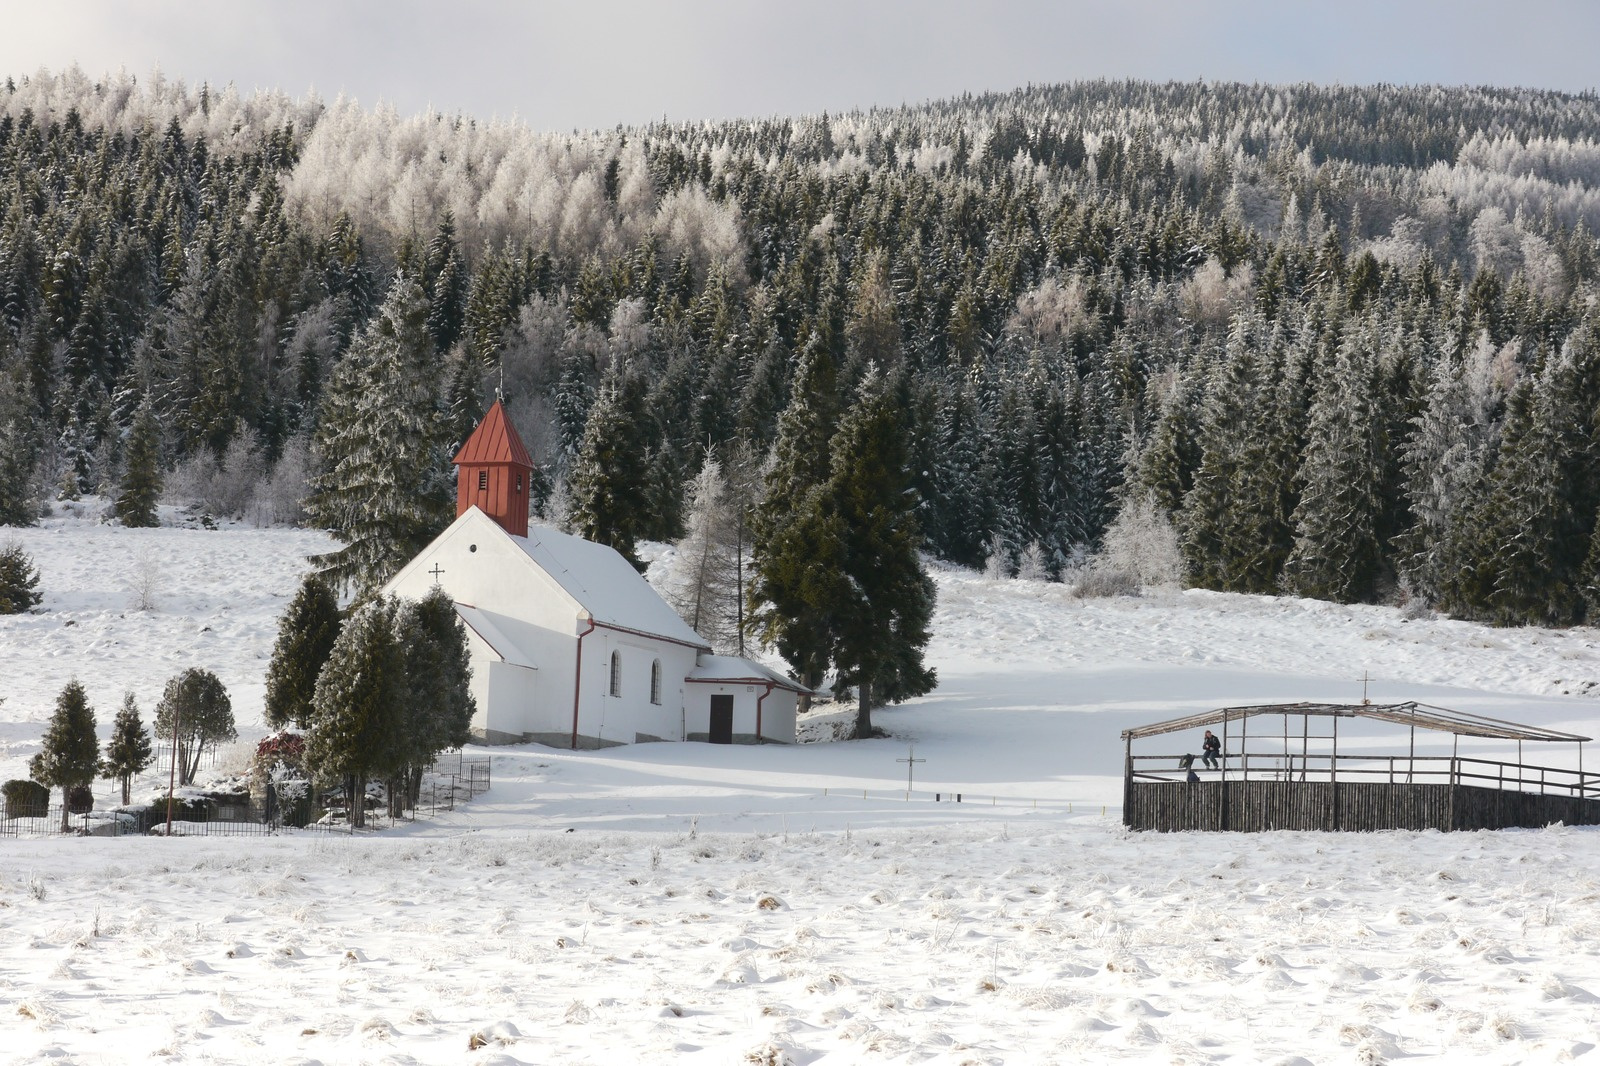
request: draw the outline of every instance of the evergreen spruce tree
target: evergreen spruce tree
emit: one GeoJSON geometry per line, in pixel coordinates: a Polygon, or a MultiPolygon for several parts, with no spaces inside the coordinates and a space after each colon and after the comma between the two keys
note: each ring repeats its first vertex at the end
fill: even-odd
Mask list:
{"type": "Polygon", "coordinates": [[[1579,589],[1583,599],[1586,619],[1592,626],[1600,617],[1600,521],[1597,521],[1579,578],[1579,589]]]}
{"type": "Polygon", "coordinates": [[[34,440],[33,417],[24,379],[25,368],[20,359],[0,361],[0,526],[29,526],[37,519],[38,509],[33,477],[38,448],[34,440]]]}
{"type": "Polygon", "coordinates": [[[470,658],[465,630],[448,595],[437,585],[422,600],[401,602],[396,615],[397,639],[403,651],[406,699],[399,734],[399,779],[390,783],[391,814],[402,813],[392,805],[404,798],[415,804],[423,773],[443,751],[461,747],[471,739],[470,726],[477,709],[471,690],[470,658]]]}
{"type": "Polygon", "coordinates": [[[0,615],[25,613],[40,603],[43,596],[37,591],[40,575],[31,558],[19,542],[10,541],[0,546],[0,615]]]}
{"type": "Polygon", "coordinates": [[[1301,371],[1297,365],[1297,345],[1284,352],[1281,337],[1264,352],[1261,362],[1264,379],[1257,388],[1255,431],[1242,438],[1234,491],[1235,507],[1231,522],[1233,542],[1244,549],[1231,560],[1229,587],[1237,591],[1270,595],[1279,590],[1283,570],[1295,542],[1291,520],[1297,501],[1295,481],[1302,447],[1306,405],[1302,393],[1301,371]]]}
{"type": "Polygon", "coordinates": [[[567,354],[562,360],[560,375],[555,387],[552,403],[562,456],[569,461],[577,456],[582,446],[591,407],[594,401],[592,383],[593,368],[587,355],[574,351],[567,354]]]}
{"type": "Polygon", "coordinates": [[[614,548],[639,570],[645,569],[635,553],[636,542],[643,537],[650,518],[644,501],[651,497],[650,468],[641,431],[648,417],[642,379],[626,365],[618,365],[610,372],[590,413],[582,444],[567,481],[571,499],[570,522],[578,536],[614,548]]]}
{"type": "Polygon", "coordinates": [[[179,784],[188,785],[193,783],[205,750],[238,739],[230,699],[224,685],[214,673],[202,668],[190,668],[168,680],[158,703],[154,728],[158,737],[169,738],[176,734],[179,784]]]}
{"type": "Polygon", "coordinates": [[[917,554],[922,539],[915,523],[915,499],[910,487],[899,404],[893,392],[869,375],[856,402],[842,420],[833,445],[831,478],[826,486],[822,535],[837,541],[822,548],[821,556],[842,569],[824,581],[833,603],[824,603],[835,620],[833,656],[841,684],[855,687],[857,694],[856,737],[872,736],[871,707],[882,702],[895,702],[928,692],[936,685],[936,673],[922,661],[928,639],[936,591],[917,554]]]}
{"type": "Polygon", "coordinates": [[[341,359],[326,390],[314,444],[324,472],[314,477],[307,507],[309,521],[330,531],[345,547],[312,560],[338,585],[364,592],[377,588],[448,524],[451,512],[448,478],[449,441],[445,440],[439,401],[439,385],[426,318],[428,308],[420,286],[404,275],[397,278],[375,319],[341,359]]]}
{"type": "Polygon", "coordinates": [[[328,786],[343,784],[349,797],[351,825],[365,825],[365,792],[368,781],[396,776],[405,762],[401,732],[408,703],[405,653],[396,636],[394,600],[376,597],[359,606],[345,622],[317,682],[312,716],[306,735],[305,764],[317,780],[328,786]]]}
{"type": "Polygon", "coordinates": [[[432,337],[435,350],[440,353],[448,352],[455,344],[464,327],[470,274],[457,249],[453,215],[447,210],[428,246],[423,267],[422,282],[428,300],[427,325],[432,337]]]}
{"type": "Polygon", "coordinates": [[[987,460],[995,478],[996,522],[994,531],[1015,551],[1037,537],[1040,526],[1039,452],[1036,446],[1037,428],[1034,391],[1026,386],[1044,387],[1035,382],[1010,383],[1002,390],[989,422],[993,432],[988,442],[987,460]]]}
{"type": "Polygon", "coordinates": [[[25,423],[19,418],[9,420],[0,415],[0,526],[29,526],[37,520],[38,506],[33,486],[34,458],[38,451],[29,440],[25,423]]]}
{"type": "MultiPolygon", "coordinates": [[[[1235,321],[1224,358],[1216,365],[1201,408],[1199,439],[1200,460],[1177,520],[1187,573],[1194,586],[1225,591],[1243,591],[1250,577],[1252,559],[1258,546],[1251,538],[1251,523],[1244,522],[1241,495],[1247,475],[1246,458],[1252,440],[1260,433],[1260,391],[1266,387],[1257,354],[1259,320],[1241,317],[1235,321]]],[[[1180,475],[1151,469],[1149,476],[1158,499],[1170,492],[1180,475]]]]}
{"type": "Polygon", "coordinates": [[[1475,532],[1494,580],[1487,605],[1497,624],[1571,625],[1583,619],[1583,567],[1590,548],[1597,501],[1593,415],[1600,401],[1600,357],[1586,329],[1580,329],[1545,366],[1533,388],[1527,426],[1509,428],[1475,532]]]}
{"type": "Polygon", "coordinates": [[[158,525],[157,506],[162,487],[160,464],[160,427],[151,404],[147,399],[138,409],[128,439],[125,469],[120,492],[115,502],[115,512],[120,522],[126,527],[153,527],[158,525]]]}
{"type": "Polygon", "coordinates": [[[1484,491],[1483,484],[1498,447],[1499,431],[1493,417],[1504,400],[1493,374],[1495,350],[1484,333],[1462,362],[1446,351],[1435,363],[1431,371],[1424,409],[1415,420],[1415,429],[1404,449],[1405,493],[1414,522],[1400,539],[1401,570],[1412,591],[1429,604],[1441,603],[1453,561],[1448,549],[1456,539],[1456,529],[1484,491]]]}
{"type": "Polygon", "coordinates": [[[59,787],[62,791],[62,830],[68,829],[70,795],[73,789],[90,785],[95,778],[99,763],[99,749],[94,712],[80,683],[74,678],[63,689],[58,697],[55,710],[41,742],[41,750],[29,762],[29,772],[32,779],[47,787],[59,787]]]}
{"type": "MultiPolygon", "coordinates": [[[[829,476],[830,441],[838,421],[837,368],[831,351],[813,335],[795,369],[790,404],[780,417],[772,464],[764,478],[764,494],[752,517],[752,570],[748,595],[748,626],[764,646],[776,648],[797,678],[810,689],[820,685],[830,664],[834,633],[831,610],[843,564],[830,553],[839,540],[829,532],[824,490],[829,476]]],[[[810,703],[802,696],[802,709],[810,703]]]]}
{"type": "Polygon", "coordinates": [[[127,806],[131,801],[131,783],[133,778],[149,767],[153,760],[153,747],[151,735],[145,728],[133,693],[129,691],[125,695],[123,703],[114,720],[112,733],[99,768],[100,776],[118,781],[121,787],[122,803],[127,806]]]}
{"type": "Polygon", "coordinates": [[[1099,530],[1092,531],[1087,498],[1093,490],[1097,456],[1079,435],[1081,409],[1076,380],[1043,384],[1034,397],[1033,466],[1036,478],[1036,512],[1029,538],[1018,561],[1020,577],[1025,569],[1031,579],[1059,574],[1074,554],[1075,547],[1088,544],[1099,530]],[[1029,560],[1029,550],[1035,551],[1036,559],[1029,560]],[[1042,564],[1043,574],[1034,572],[1042,564]]]}
{"type": "Polygon", "coordinates": [[[1146,433],[1134,438],[1128,464],[1128,488],[1130,496],[1147,499],[1156,507],[1170,516],[1177,514],[1192,483],[1199,456],[1192,428],[1193,412],[1187,411],[1176,387],[1167,386],[1151,401],[1157,405],[1146,433]]]}
{"type": "Polygon", "coordinates": [[[308,574],[282,616],[267,673],[263,715],[269,727],[279,731],[292,724],[304,730],[311,719],[317,679],[331,652],[340,630],[342,617],[333,588],[318,574],[308,574]]]}
{"type": "Polygon", "coordinates": [[[1301,595],[1347,603],[1372,599],[1382,564],[1377,532],[1382,457],[1378,453],[1376,415],[1368,353],[1358,340],[1348,339],[1319,382],[1310,415],[1307,442],[1299,477],[1304,488],[1294,515],[1295,545],[1284,567],[1289,589],[1301,595]]]}
{"type": "Polygon", "coordinates": [[[1124,480],[1122,456],[1126,446],[1126,433],[1118,418],[1110,382],[1105,372],[1097,371],[1080,377],[1073,388],[1063,388],[1061,401],[1065,410],[1064,422],[1071,441],[1070,464],[1066,467],[1067,506],[1059,509],[1062,517],[1046,524],[1056,541],[1051,550],[1056,567],[1070,555],[1082,550],[1094,551],[1116,512],[1116,501],[1124,480]]]}
{"type": "Polygon", "coordinates": [[[972,387],[966,383],[954,383],[945,390],[938,414],[929,495],[922,498],[925,513],[920,522],[931,549],[936,556],[971,568],[983,564],[988,537],[995,526],[997,508],[993,495],[992,470],[985,458],[986,425],[972,387]]]}

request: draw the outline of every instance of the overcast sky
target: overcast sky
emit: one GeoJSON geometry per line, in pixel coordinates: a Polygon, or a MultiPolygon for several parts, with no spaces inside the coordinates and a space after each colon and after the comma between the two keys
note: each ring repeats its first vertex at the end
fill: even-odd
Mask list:
{"type": "Polygon", "coordinates": [[[751,0],[516,3],[485,0],[289,0],[182,2],[175,0],[1,0],[0,74],[19,75],[76,64],[92,75],[124,68],[140,76],[155,68],[186,81],[352,96],[369,108],[382,99],[404,114],[432,108],[482,117],[518,117],[538,129],[606,127],[668,117],[674,120],[802,113],[917,102],[967,92],[1105,76],[1149,79],[1488,84],[1583,90],[1600,82],[1600,3],[1595,0],[1387,0],[991,0],[986,4],[939,0],[751,0]]]}

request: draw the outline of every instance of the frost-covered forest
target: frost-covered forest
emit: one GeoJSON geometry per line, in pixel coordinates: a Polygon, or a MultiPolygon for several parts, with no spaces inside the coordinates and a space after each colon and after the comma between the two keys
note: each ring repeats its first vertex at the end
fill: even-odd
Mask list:
{"type": "Polygon", "coordinates": [[[1189,585],[1355,601],[1405,600],[1499,623],[1575,623],[1600,615],[1600,323],[1593,306],[1600,260],[1600,97],[1524,90],[1087,82],[855,113],[556,134],[438,114],[408,117],[317,100],[72,71],[0,83],[0,524],[29,524],[55,499],[101,491],[129,523],[153,515],[155,494],[264,523],[333,523],[331,439],[373,392],[393,388],[389,412],[427,410],[421,526],[443,513],[449,454],[498,388],[541,467],[540,506],[554,515],[585,504],[583,478],[629,470],[632,535],[670,541],[684,535],[706,457],[826,468],[830,436],[862,388],[892,391],[925,551],[954,563],[1059,576],[1171,525],[1189,585]],[[405,346],[411,362],[386,370],[372,355],[386,340],[405,346]]]}

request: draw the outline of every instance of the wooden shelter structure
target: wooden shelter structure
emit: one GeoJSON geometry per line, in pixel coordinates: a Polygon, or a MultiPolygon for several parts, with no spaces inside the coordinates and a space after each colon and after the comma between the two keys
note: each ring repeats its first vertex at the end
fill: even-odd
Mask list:
{"type": "Polygon", "coordinates": [[[1212,830],[1224,831],[1435,829],[1442,831],[1600,823],[1600,774],[1583,770],[1583,744],[1593,738],[1416,703],[1364,704],[1298,703],[1229,707],[1125,730],[1124,825],[1145,831],[1212,830]],[[1210,728],[1219,731],[1224,751],[1218,770],[1196,769],[1192,777],[1179,754],[1135,754],[1134,741],[1210,728]],[[1389,755],[1339,748],[1339,726],[1350,719],[1374,720],[1406,729],[1406,749],[1389,755]],[[1577,770],[1524,763],[1523,742],[1577,744],[1577,770]],[[1516,763],[1461,755],[1461,737],[1489,738],[1517,742],[1516,763]],[[1417,730],[1451,734],[1451,755],[1417,755],[1417,730]]]}

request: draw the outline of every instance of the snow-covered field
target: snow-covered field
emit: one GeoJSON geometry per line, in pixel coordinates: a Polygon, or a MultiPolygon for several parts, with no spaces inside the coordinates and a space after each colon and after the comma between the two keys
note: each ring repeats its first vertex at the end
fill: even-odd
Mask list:
{"type": "MultiPolygon", "coordinates": [[[[933,696],[877,715],[892,740],[755,749],[672,743],[576,754],[532,746],[492,750],[494,789],[461,809],[377,834],[230,839],[0,839],[0,1063],[647,1063],[1600,1062],[1600,834],[1588,829],[1462,834],[1128,834],[1118,824],[1123,727],[1229,703],[1362,697],[1426,701],[1596,736],[1600,655],[1595,631],[1492,630],[1372,608],[1196,593],[1082,602],[1054,587],[939,570],[940,607],[930,656],[942,680],[933,696]],[[914,742],[916,782],[907,799],[905,757],[914,742]]],[[[43,571],[41,612],[0,622],[0,778],[22,776],[61,686],[74,674],[85,684],[105,732],[126,688],[150,718],[165,679],[191,665],[212,668],[229,687],[244,738],[258,737],[262,678],[280,612],[322,536],[294,531],[121,530],[65,515],[15,534],[43,571]],[[139,586],[158,575],[155,609],[134,610],[139,586]]],[[[1574,751],[1528,754],[1571,765],[1574,751]]]]}

